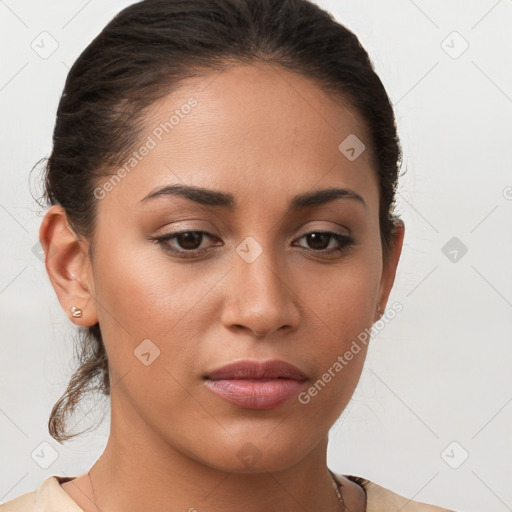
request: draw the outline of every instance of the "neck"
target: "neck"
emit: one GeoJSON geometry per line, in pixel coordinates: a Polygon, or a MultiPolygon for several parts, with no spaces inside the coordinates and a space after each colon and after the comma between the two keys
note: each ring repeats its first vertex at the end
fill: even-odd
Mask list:
{"type": "Polygon", "coordinates": [[[241,510],[248,512],[298,511],[313,510],[320,512],[341,512],[343,508],[332,486],[332,478],[326,465],[327,435],[299,463],[278,471],[260,471],[242,472],[221,470],[203,463],[163,441],[140,420],[118,422],[113,408],[110,435],[105,451],[91,469],[90,474],[97,508],[105,512],[137,512],[143,509],[147,512],[159,512],[163,510],[182,510],[192,512],[233,512],[241,510]]]}

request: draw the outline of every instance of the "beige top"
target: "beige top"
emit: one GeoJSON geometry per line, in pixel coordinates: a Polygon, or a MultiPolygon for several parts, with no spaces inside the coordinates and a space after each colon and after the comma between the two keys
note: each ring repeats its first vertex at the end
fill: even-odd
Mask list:
{"type": "MultiPolygon", "coordinates": [[[[35,491],[29,492],[0,505],[0,512],[84,512],[64,490],[60,484],[72,478],[70,477],[52,476],[45,479],[35,491]]],[[[359,484],[365,491],[367,499],[367,505],[366,512],[455,512],[447,509],[410,500],[363,478],[347,475],[343,476],[359,484]]]]}

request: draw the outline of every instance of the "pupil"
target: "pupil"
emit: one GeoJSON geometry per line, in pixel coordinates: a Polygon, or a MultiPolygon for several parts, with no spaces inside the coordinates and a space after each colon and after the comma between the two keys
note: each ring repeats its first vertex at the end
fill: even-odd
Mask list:
{"type": "Polygon", "coordinates": [[[324,243],[324,244],[320,243],[320,247],[318,246],[318,242],[323,239],[324,242],[329,240],[330,235],[329,234],[321,233],[312,233],[307,235],[308,239],[308,243],[312,248],[321,249],[325,249],[325,248],[328,244],[324,243]]]}
{"type": "Polygon", "coordinates": [[[197,232],[189,232],[183,233],[178,235],[178,241],[180,246],[185,249],[196,249],[200,243],[202,238],[202,234],[197,232]]]}

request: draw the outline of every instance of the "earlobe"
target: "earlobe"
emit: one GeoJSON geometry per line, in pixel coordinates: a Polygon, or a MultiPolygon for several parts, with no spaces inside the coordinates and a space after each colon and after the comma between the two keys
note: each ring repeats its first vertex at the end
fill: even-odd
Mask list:
{"type": "Polygon", "coordinates": [[[88,242],[79,239],[70,226],[64,209],[58,205],[52,205],[46,213],[40,226],[39,235],[40,241],[45,253],[45,266],[50,280],[57,295],[59,301],[67,316],[76,324],[80,326],[91,326],[98,322],[97,313],[94,299],[94,289],[88,253],[88,242]]]}

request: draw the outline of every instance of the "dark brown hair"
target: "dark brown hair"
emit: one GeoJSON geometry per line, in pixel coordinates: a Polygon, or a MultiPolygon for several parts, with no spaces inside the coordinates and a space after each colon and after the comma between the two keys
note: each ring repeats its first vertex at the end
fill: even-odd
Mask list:
{"type": "MultiPolygon", "coordinates": [[[[385,262],[393,244],[395,197],[401,153],[392,105],[367,53],[355,35],[318,6],[307,0],[143,0],[128,7],[118,13],[80,55],[69,72],[57,110],[52,152],[46,160],[43,199],[46,205],[60,204],[66,211],[70,225],[78,236],[89,239],[92,259],[96,202],[94,190],[101,179],[126,160],[144,129],[145,115],[155,101],[177,89],[185,78],[199,76],[238,63],[265,62],[291,70],[311,79],[321,87],[355,108],[364,121],[370,135],[369,142],[380,187],[379,219],[383,256],[385,262]]],[[[78,434],[67,433],[66,418],[73,413],[81,397],[93,388],[106,395],[110,395],[108,362],[99,324],[79,330],[79,364],[64,394],[54,406],[49,419],[49,432],[59,443],[78,434]]]]}

